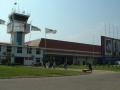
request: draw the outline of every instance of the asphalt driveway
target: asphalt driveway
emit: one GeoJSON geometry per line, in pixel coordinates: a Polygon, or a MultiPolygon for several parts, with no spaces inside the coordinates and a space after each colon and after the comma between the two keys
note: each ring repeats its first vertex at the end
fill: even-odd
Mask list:
{"type": "Polygon", "coordinates": [[[61,77],[55,77],[39,78],[25,78],[9,79],[0,79],[0,90],[120,90],[120,73],[110,72],[103,72],[99,71],[101,72],[95,72],[91,74],[77,76],[61,77]]]}

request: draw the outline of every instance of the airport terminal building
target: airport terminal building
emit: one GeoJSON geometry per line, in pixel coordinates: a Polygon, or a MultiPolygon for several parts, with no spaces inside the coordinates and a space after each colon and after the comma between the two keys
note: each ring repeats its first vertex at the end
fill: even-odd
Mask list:
{"type": "Polygon", "coordinates": [[[85,65],[86,63],[97,64],[102,64],[109,63],[114,64],[115,62],[120,60],[119,55],[120,57],[120,40],[103,36],[101,38],[101,45],[95,45],[79,43],[73,42],[56,40],[43,38],[26,42],[25,41],[25,35],[29,33],[30,33],[31,25],[27,23],[27,22],[29,18],[31,16],[24,13],[22,13],[12,12],[9,16],[9,22],[7,26],[7,31],[10,35],[11,33],[11,43],[0,43],[0,63],[3,64],[9,63],[12,64],[31,65],[42,65],[48,62],[51,63],[56,63],[56,65],[65,64],[63,63],[72,64],[80,64],[85,65]]]}

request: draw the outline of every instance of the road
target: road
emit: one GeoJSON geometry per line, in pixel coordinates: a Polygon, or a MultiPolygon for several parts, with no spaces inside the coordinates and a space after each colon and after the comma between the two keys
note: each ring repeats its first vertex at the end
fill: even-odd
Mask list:
{"type": "Polygon", "coordinates": [[[91,74],[76,76],[60,77],[55,77],[39,78],[25,78],[9,79],[0,79],[0,90],[120,90],[120,73],[110,72],[103,72],[99,71],[101,72],[95,72],[91,74]]]}

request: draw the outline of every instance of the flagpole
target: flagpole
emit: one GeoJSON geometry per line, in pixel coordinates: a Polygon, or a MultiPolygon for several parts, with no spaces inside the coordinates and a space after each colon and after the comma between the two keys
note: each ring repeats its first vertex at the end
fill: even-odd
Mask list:
{"type": "Polygon", "coordinates": [[[107,36],[111,37],[111,25],[109,23],[109,35],[107,36]]]}
{"type": "Polygon", "coordinates": [[[45,46],[44,50],[45,48],[44,57],[45,59],[45,56],[47,48],[47,38],[46,38],[48,33],[50,33],[55,34],[56,32],[57,31],[52,29],[46,28],[45,29],[45,46]]]}
{"type": "Polygon", "coordinates": [[[94,43],[95,35],[93,33],[93,49],[92,47],[93,51],[92,49],[93,53],[93,57],[92,55],[93,58],[93,62],[94,60],[94,45],[95,47],[94,43]]]}
{"type": "Polygon", "coordinates": [[[118,26],[116,26],[117,35],[117,39],[119,39],[118,37],[119,29],[118,31],[118,26]]]}
{"type": "Polygon", "coordinates": [[[56,32],[56,30],[45,28],[45,50],[47,47],[47,40],[46,42],[47,33],[51,33],[55,34],[56,32]]]}
{"type": "MultiPolygon", "coordinates": [[[[45,31],[45,44],[44,55],[44,61],[46,59],[46,55],[45,57],[46,51],[46,28],[45,31]]],[[[45,62],[45,66],[46,68],[46,64],[45,62]]]]}
{"type": "Polygon", "coordinates": [[[113,23],[113,38],[115,38],[115,32],[114,29],[115,31],[114,25],[113,23]]]}
{"type": "Polygon", "coordinates": [[[46,48],[46,30],[45,32],[45,50],[46,48]]]}

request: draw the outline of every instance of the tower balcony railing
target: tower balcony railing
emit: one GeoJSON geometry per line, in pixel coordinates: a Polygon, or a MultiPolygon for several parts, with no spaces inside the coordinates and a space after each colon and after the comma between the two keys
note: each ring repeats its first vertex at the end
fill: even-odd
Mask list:
{"type": "Polygon", "coordinates": [[[26,25],[23,24],[19,26],[13,26],[13,23],[8,23],[7,26],[7,33],[20,32],[22,32],[26,34],[30,32],[30,24],[24,24],[26,25]]]}

